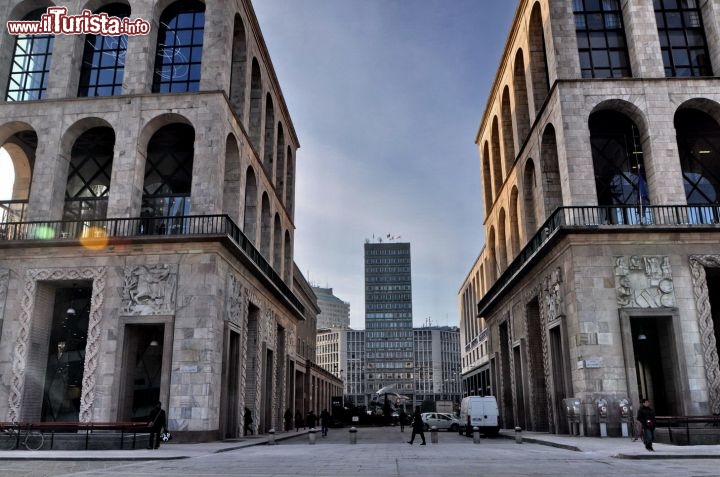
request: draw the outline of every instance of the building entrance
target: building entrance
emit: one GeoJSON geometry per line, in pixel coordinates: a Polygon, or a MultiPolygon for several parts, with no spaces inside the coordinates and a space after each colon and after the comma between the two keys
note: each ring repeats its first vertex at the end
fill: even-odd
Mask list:
{"type": "Polygon", "coordinates": [[[634,317],[630,319],[635,365],[637,390],[640,397],[649,399],[657,415],[682,415],[681,404],[678,391],[679,386],[676,351],[671,316],[652,316],[650,317],[634,317]]]}
{"type": "MultiPolygon", "coordinates": [[[[125,332],[123,356],[124,370],[123,383],[123,395],[120,401],[120,420],[127,421],[142,421],[147,420],[156,403],[160,400],[161,388],[165,325],[161,323],[156,324],[128,324],[125,328],[125,332]]],[[[167,407],[167,402],[162,404],[167,407]]]]}

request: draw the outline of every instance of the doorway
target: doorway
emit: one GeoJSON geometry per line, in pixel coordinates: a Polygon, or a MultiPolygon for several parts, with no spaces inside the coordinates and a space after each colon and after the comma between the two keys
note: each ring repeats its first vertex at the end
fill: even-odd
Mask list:
{"type": "Polygon", "coordinates": [[[165,324],[160,323],[153,324],[129,324],[125,325],[123,359],[123,389],[120,401],[120,419],[126,421],[147,421],[156,403],[161,400],[165,324]]]}
{"type": "Polygon", "coordinates": [[[682,408],[679,393],[680,388],[677,364],[677,356],[671,316],[648,316],[646,317],[631,317],[630,321],[636,378],[637,393],[640,397],[649,399],[657,415],[682,415],[682,408]]]}
{"type": "Polygon", "coordinates": [[[554,421],[555,433],[560,434],[566,434],[570,431],[567,426],[566,411],[563,405],[563,399],[571,397],[572,393],[568,391],[568,373],[566,364],[561,325],[557,325],[549,330],[549,345],[550,363],[552,374],[552,397],[554,408],[554,421]]]}

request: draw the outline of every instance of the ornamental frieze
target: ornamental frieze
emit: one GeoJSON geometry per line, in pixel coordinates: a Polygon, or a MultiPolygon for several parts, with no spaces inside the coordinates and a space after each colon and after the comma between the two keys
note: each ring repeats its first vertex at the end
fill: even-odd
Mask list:
{"type": "Polygon", "coordinates": [[[177,264],[156,264],[127,267],[125,271],[122,312],[123,314],[132,316],[145,315],[171,315],[175,313],[175,305],[177,278],[177,264]]]}
{"type": "Polygon", "coordinates": [[[616,289],[617,303],[620,308],[648,308],[675,307],[674,287],[669,260],[668,256],[646,256],[634,255],[629,257],[625,256],[616,256],[614,270],[616,289]]]}

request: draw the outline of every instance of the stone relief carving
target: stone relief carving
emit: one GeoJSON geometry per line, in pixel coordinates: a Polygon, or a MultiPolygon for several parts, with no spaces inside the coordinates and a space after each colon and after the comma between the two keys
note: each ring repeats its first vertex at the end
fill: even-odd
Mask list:
{"type": "Polygon", "coordinates": [[[21,302],[20,329],[16,339],[13,356],[12,375],[8,400],[7,420],[12,422],[19,421],[25,382],[25,374],[31,337],[32,321],[38,281],[92,280],[93,283],[88,328],[79,417],[80,422],[92,422],[92,408],[95,396],[96,372],[98,364],[99,343],[101,331],[102,311],[106,279],[106,267],[88,267],[74,269],[33,269],[27,270],[23,286],[21,302]]]}
{"type": "Polygon", "coordinates": [[[616,289],[617,303],[620,308],[646,308],[675,307],[674,286],[668,256],[640,256],[636,255],[631,257],[621,256],[616,256],[614,270],[616,289]]]}
{"type": "Polygon", "coordinates": [[[543,282],[543,292],[547,323],[551,323],[564,314],[562,286],[562,272],[560,267],[557,267],[550,275],[546,276],[543,282]]]}
{"type": "Polygon", "coordinates": [[[156,264],[127,267],[125,272],[122,313],[126,315],[170,315],[175,313],[175,299],[177,279],[177,264],[156,264]]]}
{"type": "Polygon", "coordinates": [[[244,302],[243,297],[243,289],[236,276],[232,274],[229,274],[227,284],[226,307],[226,312],[225,319],[241,327],[242,327],[242,315],[247,310],[247,306],[243,306],[244,302]]]}
{"type": "Polygon", "coordinates": [[[714,414],[720,413],[720,365],[717,351],[714,326],[712,318],[706,272],[705,268],[720,268],[720,255],[693,255],[689,257],[693,289],[696,305],[701,344],[705,366],[705,372],[707,380],[710,410],[714,414]]]}
{"type": "Polygon", "coordinates": [[[0,269],[0,321],[4,316],[4,310],[6,301],[9,282],[9,269],[0,269]]]}

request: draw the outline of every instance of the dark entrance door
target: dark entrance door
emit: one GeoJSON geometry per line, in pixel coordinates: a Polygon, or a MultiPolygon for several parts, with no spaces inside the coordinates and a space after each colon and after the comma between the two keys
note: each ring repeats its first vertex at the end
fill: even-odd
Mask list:
{"type": "Polygon", "coordinates": [[[124,379],[123,394],[120,404],[120,419],[130,421],[142,421],[147,420],[156,403],[160,400],[164,338],[164,324],[132,324],[126,325],[124,343],[124,379]]]}

